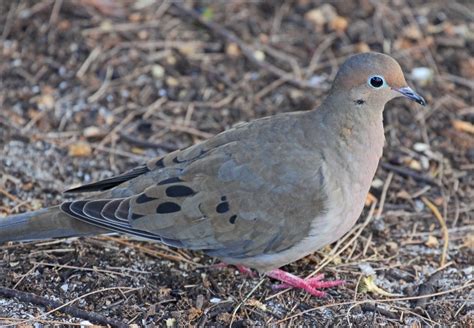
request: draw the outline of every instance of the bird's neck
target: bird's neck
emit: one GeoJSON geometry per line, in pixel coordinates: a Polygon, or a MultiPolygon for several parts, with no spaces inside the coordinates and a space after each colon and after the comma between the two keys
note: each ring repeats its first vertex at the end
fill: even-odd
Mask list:
{"type": "Polygon", "coordinates": [[[358,171],[360,166],[363,166],[366,173],[365,179],[371,180],[378,165],[379,160],[382,154],[385,137],[384,139],[383,119],[382,114],[383,108],[360,108],[351,102],[341,99],[326,101],[318,108],[310,114],[316,116],[312,122],[317,122],[321,126],[316,127],[323,130],[330,137],[324,141],[331,144],[322,146],[329,146],[339,150],[337,155],[339,161],[347,163],[349,171],[358,171]]]}

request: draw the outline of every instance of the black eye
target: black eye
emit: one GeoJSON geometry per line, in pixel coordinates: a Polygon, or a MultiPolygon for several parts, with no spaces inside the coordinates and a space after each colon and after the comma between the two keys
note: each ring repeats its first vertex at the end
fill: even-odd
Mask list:
{"type": "Polygon", "coordinates": [[[374,88],[379,88],[383,86],[384,84],[384,79],[382,77],[378,76],[373,76],[369,78],[369,84],[374,88]]]}

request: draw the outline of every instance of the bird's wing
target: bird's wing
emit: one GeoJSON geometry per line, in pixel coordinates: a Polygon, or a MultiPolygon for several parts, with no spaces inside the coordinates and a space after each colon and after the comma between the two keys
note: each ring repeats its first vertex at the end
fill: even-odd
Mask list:
{"type": "Polygon", "coordinates": [[[326,198],[322,189],[323,181],[317,153],[302,146],[297,133],[290,130],[299,128],[296,120],[290,116],[282,116],[270,124],[265,120],[258,120],[238,128],[230,130],[195,146],[168,154],[124,175],[86,186],[86,190],[93,188],[100,190],[111,187],[113,183],[119,183],[113,188],[89,199],[63,203],[61,207],[66,213],[83,221],[113,230],[162,241],[172,246],[206,250],[209,254],[220,257],[244,257],[277,252],[291,247],[308,234],[312,220],[324,211],[326,198]]]}

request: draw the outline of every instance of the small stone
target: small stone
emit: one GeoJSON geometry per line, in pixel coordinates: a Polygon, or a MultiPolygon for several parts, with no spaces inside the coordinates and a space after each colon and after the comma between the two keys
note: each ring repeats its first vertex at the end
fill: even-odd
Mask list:
{"type": "Polygon", "coordinates": [[[83,133],[84,137],[89,138],[95,138],[101,136],[102,134],[101,130],[97,127],[95,126],[91,126],[86,128],[85,128],[83,133]]]}
{"type": "Polygon", "coordinates": [[[376,188],[374,189],[379,189],[383,187],[384,183],[381,179],[376,178],[376,179],[373,180],[371,184],[371,187],[376,188]]]}
{"type": "Polygon", "coordinates": [[[422,143],[416,143],[413,145],[413,149],[418,152],[424,152],[430,149],[430,146],[428,144],[422,143]]]}
{"type": "Polygon", "coordinates": [[[176,319],[174,318],[170,318],[166,319],[166,327],[167,327],[171,328],[176,326],[176,319]]]}
{"type": "Polygon", "coordinates": [[[397,243],[393,242],[387,242],[386,245],[386,247],[389,253],[392,254],[396,254],[398,252],[399,248],[397,243]]]}
{"type": "Polygon", "coordinates": [[[161,65],[155,64],[157,65],[153,65],[151,71],[154,78],[159,80],[163,78],[165,74],[165,70],[161,65]]]}
{"type": "Polygon", "coordinates": [[[149,35],[148,31],[144,30],[142,30],[137,33],[139,39],[144,40],[148,39],[149,35]]]}
{"type": "Polygon", "coordinates": [[[177,87],[179,85],[179,81],[175,78],[171,76],[169,76],[166,78],[166,82],[167,86],[172,87],[177,87]]]}
{"type": "Polygon", "coordinates": [[[254,52],[254,56],[257,61],[261,61],[260,62],[265,60],[265,53],[263,51],[259,50],[258,50],[254,52]]]}
{"type": "Polygon", "coordinates": [[[422,86],[426,85],[432,81],[433,79],[434,73],[432,69],[427,67],[415,67],[417,68],[413,68],[410,74],[411,78],[422,86]]]}
{"type": "Polygon", "coordinates": [[[367,276],[371,276],[376,274],[375,270],[373,268],[370,264],[366,263],[359,263],[358,266],[362,273],[367,276]]]}
{"type": "Polygon", "coordinates": [[[305,19],[313,24],[317,27],[320,27],[327,23],[332,21],[334,18],[338,16],[336,10],[332,5],[328,4],[325,4],[317,8],[311,10],[306,13],[304,17],[305,19]]]}

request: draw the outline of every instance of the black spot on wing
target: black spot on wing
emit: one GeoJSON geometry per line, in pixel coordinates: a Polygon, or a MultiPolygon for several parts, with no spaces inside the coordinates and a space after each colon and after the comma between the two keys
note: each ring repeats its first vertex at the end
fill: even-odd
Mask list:
{"type": "Polygon", "coordinates": [[[163,157],[159,159],[155,162],[154,166],[155,164],[156,168],[163,168],[164,166],[164,161],[163,157]]]}
{"type": "Polygon", "coordinates": [[[179,164],[185,162],[187,161],[185,160],[180,161],[177,156],[171,160],[175,163],[179,164]]]}
{"type": "Polygon", "coordinates": [[[156,213],[161,214],[167,214],[177,212],[181,210],[180,204],[179,206],[178,204],[171,202],[164,202],[159,205],[156,210],[156,213]]]}
{"type": "Polygon", "coordinates": [[[173,185],[175,186],[171,186],[166,189],[166,195],[169,197],[182,197],[191,196],[195,194],[195,191],[189,187],[181,185],[173,185]]]}
{"type": "Polygon", "coordinates": [[[227,199],[227,197],[226,196],[222,196],[221,199],[221,201],[226,201],[227,199]]]}
{"type": "Polygon", "coordinates": [[[141,195],[136,198],[136,203],[141,204],[155,200],[157,199],[155,198],[153,198],[148,196],[144,193],[141,194],[141,195]]]}
{"type": "Polygon", "coordinates": [[[216,212],[219,213],[227,213],[225,212],[229,211],[229,203],[227,202],[223,202],[219,204],[218,204],[216,208],[216,212]]]}
{"type": "Polygon", "coordinates": [[[131,220],[136,220],[141,218],[145,216],[143,215],[141,215],[136,213],[132,213],[131,216],[131,220]]]}
{"type": "Polygon", "coordinates": [[[171,178],[170,178],[163,180],[159,182],[158,181],[158,185],[162,185],[181,182],[183,181],[178,177],[173,177],[171,178]]]}
{"type": "Polygon", "coordinates": [[[229,218],[229,222],[232,224],[235,224],[236,218],[237,220],[237,215],[233,215],[229,218]]]}

